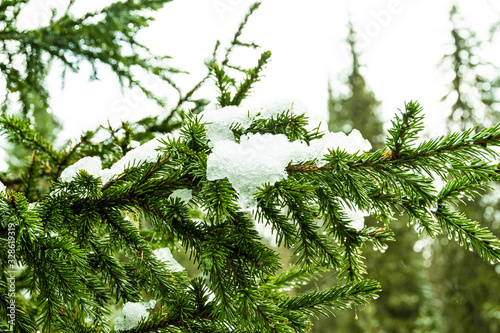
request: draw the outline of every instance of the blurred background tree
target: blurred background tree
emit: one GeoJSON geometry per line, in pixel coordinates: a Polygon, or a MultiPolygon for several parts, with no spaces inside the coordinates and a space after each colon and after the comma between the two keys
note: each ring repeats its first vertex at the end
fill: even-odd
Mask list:
{"type": "MultiPolygon", "coordinates": [[[[483,52],[487,43],[478,38],[476,32],[471,29],[460,13],[457,5],[453,5],[450,11],[449,17],[451,28],[450,32],[451,36],[451,52],[442,58],[440,65],[446,73],[452,73],[452,79],[448,85],[448,92],[443,96],[442,101],[451,102],[451,113],[448,118],[447,124],[450,131],[464,129],[476,126],[480,129],[497,123],[500,118],[498,100],[499,85],[498,68],[493,64],[481,58],[483,52]]],[[[494,26],[490,30],[494,32],[494,26]]]]}
{"type": "Polygon", "coordinates": [[[361,72],[360,55],[356,49],[356,34],[351,22],[348,22],[349,31],[346,42],[348,46],[349,54],[352,63],[346,78],[344,80],[344,84],[347,89],[346,93],[334,93],[331,82],[328,83],[328,111],[329,115],[328,124],[329,130],[337,132],[340,131],[348,133],[357,128],[364,136],[370,140],[374,149],[383,148],[385,137],[383,126],[383,122],[380,117],[380,101],[377,100],[372,90],[368,87],[365,79],[361,72]]]}
{"type": "MultiPolygon", "coordinates": [[[[401,218],[392,223],[391,227],[397,241],[390,244],[386,251],[382,254],[369,248],[364,250],[367,264],[368,277],[380,281],[383,289],[379,299],[362,308],[358,308],[357,313],[350,311],[336,313],[336,317],[314,322],[313,332],[319,333],[336,332],[440,332],[440,312],[434,299],[434,286],[430,284],[428,271],[421,253],[414,251],[415,244],[421,238],[416,231],[409,228],[407,218],[401,218]]],[[[348,90],[344,93],[333,94],[332,83],[328,84],[329,97],[328,102],[329,120],[328,124],[331,131],[341,131],[349,133],[353,129],[358,129],[372,144],[374,149],[384,148],[384,129],[381,117],[380,102],[367,84],[362,72],[361,55],[357,48],[356,32],[351,22],[348,23],[348,35],[346,41],[351,59],[351,65],[345,78],[343,84],[348,90]]],[[[334,275],[326,273],[318,284],[321,289],[337,282],[334,275]]],[[[365,220],[367,225],[375,226],[378,222],[368,216],[365,220]]]]}
{"type": "MultiPolygon", "coordinates": [[[[441,303],[442,317],[447,319],[443,322],[442,332],[500,332],[500,293],[491,293],[491,290],[500,290],[499,269],[482,260],[475,254],[460,250],[455,240],[444,237],[435,241],[432,246],[432,263],[430,269],[432,282],[435,286],[436,295],[441,303]]],[[[482,41],[468,25],[460,14],[459,8],[455,5],[450,9],[451,37],[452,52],[444,56],[441,65],[448,71],[453,71],[453,78],[449,86],[449,91],[443,100],[449,100],[453,102],[447,125],[450,130],[462,130],[475,125],[480,129],[500,122],[498,67],[481,58],[482,51],[488,45],[488,41],[482,41]]],[[[493,191],[486,194],[483,199],[472,202],[466,202],[461,209],[473,220],[480,221],[494,233],[499,236],[500,217],[497,194],[493,191]]]]}
{"type": "MultiPolygon", "coordinates": [[[[422,239],[406,227],[407,219],[400,219],[391,225],[398,241],[391,244],[383,256],[373,251],[365,251],[368,265],[369,276],[381,282],[383,289],[380,299],[361,309],[355,314],[347,312],[338,313],[336,318],[315,322],[314,332],[500,332],[500,295],[491,293],[491,289],[500,290],[499,269],[482,260],[474,253],[460,251],[459,245],[445,237],[434,241],[427,238],[422,239]]],[[[460,15],[458,6],[454,5],[450,10],[451,36],[451,52],[444,56],[439,66],[453,75],[443,102],[451,103],[451,111],[446,125],[450,131],[463,130],[475,125],[480,129],[500,122],[499,94],[500,80],[497,67],[479,56],[485,45],[460,15]]],[[[328,104],[330,130],[348,132],[354,128],[359,129],[373,144],[374,148],[381,148],[383,144],[383,123],[380,119],[380,104],[361,73],[360,54],[356,49],[356,32],[349,22],[349,34],[347,39],[352,65],[343,83],[348,92],[333,94],[332,83],[328,84],[329,97],[328,104]]],[[[499,197],[490,191],[483,199],[476,202],[468,202],[462,207],[473,220],[480,221],[498,235],[500,224],[499,197]]],[[[494,42],[499,24],[491,28],[490,43],[494,42]]],[[[318,286],[328,286],[330,282],[327,273],[318,286]]],[[[368,225],[375,223],[372,218],[366,218],[368,225]]]]}

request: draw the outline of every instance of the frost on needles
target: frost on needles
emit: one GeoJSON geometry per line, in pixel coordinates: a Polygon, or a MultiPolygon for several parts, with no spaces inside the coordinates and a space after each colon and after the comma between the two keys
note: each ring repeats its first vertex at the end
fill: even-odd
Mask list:
{"type": "MultiPolygon", "coordinates": [[[[140,332],[307,332],[311,326],[311,317],[329,314],[371,302],[382,289],[378,282],[366,279],[362,251],[367,245],[384,250],[394,238],[390,228],[394,217],[405,213],[414,229],[434,237],[442,232],[494,264],[500,259],[500,241],[489,231],[459,211],[459,202],[473,197],[498,178],[497,154],[492,148],[500,144],[500,125],[477,132],[473,129],[417,143],[422,124],[422,110],[418,103],[410,102],[395,118],[384,149],[371,152],[371,145],[356,130],[349,134],[324,132],[319,124],[310,122],[299,103],[288,102],[271,105],[227,107],[189,117],[178,135],[163,135],[136,148],[111,161],[97,153],[101,143],[88,140],[65,150],[55,149],[15,116],[0,116],[0,129],[11,142],[26,143],[47,166],[40,181],[48,191],[31,201],[29,188],[37,179],[33,172],[23,176],[24,187],[17,187],[18,181],[2,179],[7,189],[0,192],[1,229],[15,229],[16,261],[12,272],[22,283],[16,295],[18,309],[16,325],[26,331],[83,332],[111,332],[117,330],[140,332]],[[338,283],[330,289],[305,293],[288,291],[325,270],[337,275],[338,283]],[[292,258],[293,266],[283,267],[276,248],[267,246],[260,234],[268,236],[292,258]],[[377,218],[375,223],[365,225],[363,219],[367,213],[377,218]],[[122,308],[122,316],[111,321],[111,310],[122,308]],[[184,250],[190,255],[180,258],[177,250],[184,250]],[[194,266],[186,271],[183,267],[189,260],[194,266]],[[38,308],[36,313],[29,310],[26,303],[38,308]]],[[[9,274],[7,251],[2,251],[3,274],[9,274]]],[[[6,314],[7,293],[0,294],[0,311],[6,314]]],[[[2,237],[1,247],[7,248],[8,240],[2,237]]]]}

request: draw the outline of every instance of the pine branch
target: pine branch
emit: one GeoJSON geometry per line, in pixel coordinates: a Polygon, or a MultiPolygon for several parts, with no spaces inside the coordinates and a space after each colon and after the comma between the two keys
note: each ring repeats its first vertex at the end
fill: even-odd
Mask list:
{"type": "Polygon", "coordinates": [[[335,309],[343,310],[356,305],[362,305],[367,304],[369,300],[378,297],[377,293],[381,291],[380,285],[377,282],[369,280],[366,280],[354,283],[348,283],[344,286],[340,287],[335,287],[327,291],[321,292],[315,292],[293,297],[286,301],[281,303],[279,306],[288,311],[300,311],[309,316],[313,316],[317,313],[327,316],[334,313],[328,307],[335,309]]]}
{"type": "Polygon", "coordinates": [[[260,223],[265,222],[273,226],[273,231],[275,231],[277,235],[276,241],[278,246],[283,245],[289,249],[297,240],[297,231],[295,226],[291,223],[289,223],[288,219],[281,211],[281,206],[278,200],[278,194],[274,187],[272,187],[266,184],[265,188],[260,191],[257,195],[258,208],[257,213],[257,219],[260,223]]]}
{"type": "Polygon", "coordinates": [[[260,77],[260,74],[264,67],[268,62],[271,56],[271,51],[267,51],[262,53],[257,65],[257,66],[247,71],[245,80],[239,85],[233,98],[230,103],[230,105],[234,105],[238,106],[249,94],[252,87],[255,83],[259,81],[260,77]]]}
{"type": "Polygon", "coordinates": [[[259,2],[255,2],[250,6],[249,10],[243,19],[238,28],[233,38],[233,40],[229,47],[226,50],[225,56],[222,62],[222,66],[227,66],[229,61],[229,57],[232,52],[234,47],[238,45],[254,48],[258,48],[258,46],[252,43],[249,44],[241,42],[239,38],[243,32],[247,24],[249,19],[260,6],[262,4],[259,2]]]}
{"type": "Polygon", "coordinates": [[[401,117],[397,114],[394,122],[392,120],[393,128],[389,130],[390,137],[387,138],[386,144],[392,152],[392,158],[398,159],[411,149],[411,144],[417,139],[417,135],[423,128],[423,117],[420,115],[423,109],[418,103],[410,102],[405,105],[405,111],[401,113],[401,117]]]}
{"type": "Polygon", "coordinates": [[[7,135],[8,139],[12,142],[26,146],[28,148],[39,152],[50,158],[55,165],[59,165],[61,160],[60,154],[55,150],[51,144],[47,141],[38,133],[30,127],[26,120],[15,116],[8,116],[7,114],[3,113],[0,117],[1,132],[7,135]]]}
{"type": "Polygon", "coordinates": [[[456,179],[447,184],[439,193],[437,206],[433,213],[437,219],[442,229],[447,231],[449,237],[455,239],[459,244],[467,249],[473,249],[477,251],[482,258],[493,263],[500,259],[500,242],[486,227],[481,227],[479,223],[469,220],[463,213],[452,210],[453,205],[463,203],[465,199],[472,199],[488,186],[480,183],[475,183],[471,180],[463,179],[456,179]]]}

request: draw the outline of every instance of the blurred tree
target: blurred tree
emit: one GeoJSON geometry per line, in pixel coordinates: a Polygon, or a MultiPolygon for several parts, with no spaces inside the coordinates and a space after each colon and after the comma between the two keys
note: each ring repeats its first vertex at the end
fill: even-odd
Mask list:
{"type": "MultiPolygon", "coordinates": [[[[443,327],[444,332],[500,332],[500,293],[491,293],[490,287],[500,291],[500,277],[494,266],[481,260],[476,254],[461,251],[453,239],[443,238],[432,245],[432,278],[442,304],[442,315],[446,320],[443,327]]],[[[452,111],[447,122],[450,130],[463,130],[472,126],[483,128],[500,121],[498,68],[480,57],[485,45],[469,27],[461,15],[458,8],[455,4],[450,11],[452,52],[444,56],[442,63],[454,73],[449,92],[443,99],[453,99],[452,111]]],[[[498,197],[495,192],[490,192],[481,200],[464,203],[462,208],[472,220],[480,221],[498,235],[500,231],[498,197]]]]}
{"type": "Polygon", "coordinates": [[[442,100],[452,102],[448,124],[449,130],[464,130],[473,126],[483,127],[492,125],[500,119],[498,104],[499,81],[496,73],[498,69],[491,63],[481,59],[480,50],[484,49],[484,45],[473,30],[469,28],[461,15],[457,6],[453,4],[449,17],[452,28],[450,32],[452,38],[451,47],[451,53],[445,55],[440,64],[444,70],[453,74],[453,78],[449,84],[449,89],[447,94],[443,96],[442,100]]]}
{"type": "Polygon", "coordinates": [[[348,91],[344,94],[338,93],[334,93],[330,81],[328,85],[328,105],[329,117],[328,126],[331,131],[340,131],[348,133],[353,129],[358,129],[363,132],[364,136],[370,139],[375,149],[381,148],[385,139],[383,125],[378,109],[380,105],[373,92],[367,85],[365,79],[361,73],[361,65],[359,61],[359,54],[356,48],[356,35],[352,23],[348,23],[349,33],[347,39],[349,54],[351,57],[352,64],[344,84],[348,91]]]}
{"type": "MultiPolygon", "coordinates": [[[[435,301],[433,287],[430,283],[427,269],[424,265],[422,254],[414,251],[415,244],[420,238],[417,233],[407,228],[408,220],[401,218],[391,223],[391,228],[395,234],[397,242],[391,243],[383,255],[379,252],[367,248],[364,253],[370,278],[380,281],[383,289],[379,299],[358,310],[356,315],[351,312],[343,312],[328,320],[317,321],[312,329],[314,333],[344,332],[439,332],[439,304],[435,301]],[[357,321],[354,316],[360,317],[357,321]]],[[[343,95],[334,96],[330,83],[328,104],[329,116],[329,129],[333,131],[349,131],[354,128],[362,132],[373,144],[375,148],[382,148],[383,140],[383,123],[380,119],[380,103],[367,85],[361,71],[360,55],[356,48],[356,34],[352,23],[348,23],[349,31],[347,41],[351,62],[351,66],[345,82],[348,92],[343,95]]],[[[319,285],[326,286],[337,283],[333,274],[325,274],[319,285]]],[[[374,218],[366,217],[366,224],[374,226],[378,225],[374,218]]]]}

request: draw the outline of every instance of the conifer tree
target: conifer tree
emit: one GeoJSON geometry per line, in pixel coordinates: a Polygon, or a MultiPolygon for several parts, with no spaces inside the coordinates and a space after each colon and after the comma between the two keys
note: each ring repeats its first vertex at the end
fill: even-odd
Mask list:
{"type": "MultiPolygon", "coordinates": [[[[500,145],[500,124],[474,134],[472,129],[416,144],[423,120],[422,107],[416,102],[408,102],[396,117],[386,139],[387,148],[369,153],[370,144],[359,135],[325,132],[309,124],[303,109],[291,104],[251,107],[243,103],[271,54],[264,51],[254,68],[236,68],[244,77],[239,79],[231,74],[228,57],[218,58],[214,51],[214,60],[208,63],[209,72],[220,92],[217,99],[222,108],[198,114],[186,113],[180,132],[163,135],[132,149],[129,143],[111,135],[110,141],[120,142],[121,153],[108,154],[107,143],[90,139],[95,131],[89,131],[78,144],[59,149],[42,137],[23,115],[1,113],[0,129],[4,138],[35,151],[34,158],[26,163],[45,165],[43,173],[26,168],[20,178],[23,191],[8,177],[0,190],[0,260],[2,264],[0,287],[0,327],[3,331],[25,332],[307,332],[311,326],[310,317],[326,315],[369,302],[380,293],[380,283],[365,278],[365,267],[362,253],[365,243],[381,249],[393,238],[390,227],[395,215],[404,212],[419,230],[433,237],[444,232],[456,237],[463,247],[473,249],[487,261],[497,262],[500,257],[500,241],[478,223],[470,220],[455,208],[462,195],[472,196],[498,177],[497,154],[490,148],[500,145]],[[276,251],[264,245],[245,211],[252,208],[257,217],[273,228],[277,244],[293,250],[298,262],[292,268],[282,268],[276,251]],[[337,269],[339,283],[330,289],[291,296],[287,291],[326,268],[337,269]],[[176,249],[187,250],[200,273],[197,277],[188,276],[172,256],[176,249]],[[350,209],[368,211],[377,218],[378,226],[361,226],[345,212],[350,209]],[[447,184],[438,193],[432,185],[431,171],[447,179],[447,184]],[[123,310],[117,321],[109,319],[115,306],[123,310]],[[29,192],[41,186],[45,191],[29,192]]],[[[258,3],[251,7],[226,54],[236,47],[254,45],[240,41],[241,30],[258,3]]],[[[119,4],[150,6],[155,3],[131,1],[119,4]]],[[[124,125],[131,137],[137,134],[133,125],[124,125]]]]}
{"type": "MultiPolygon", "coordinates": [[[[419,330],[431,333],[436,327],[438,313],[433,311],[432,286],[429,281],[427,269],[423,266],[423,257],[414,251],[414,243],[421,238],[407,226],[407,218],[399,218],[390,224],[398,242],[388,243],[388,248],[383,253],[366,249],[364,254],[369,272],[369,276],[379,281],[384,288],[377,301],[359,309],[356,314],[357,320],[352,312],[344,312],[329,320],[320,320],[315,323],[313,332],[330,332],[334,330],[344,332],[374,332],[378,330],[397,331],[410,331],[419,330]]],[[[360,55],[356,47],[356,35],[352,23],[349,23],[349,34],[347,40],[352,61],[348,79],[345,83],[349,92],[346,97],[334,98],[329,85],[329,129],[333,131],[351,127],[356,122],[355,128],[362,132],[365,137],[372,142],[377,142],[378,137],[383,133],[383,124],[379,118],[379,102],[366,85],[366,81],[360,72],[360,55]]],[[[366,224],[376,224],[374,218],[366,217],[366,224]]],[[[332,283],[334,279],[323,277],[322,280],[332,283]]]]}
{"type": "Polygon", "coordinates": [[[384,140],[383,124],[380,118],[378,110],[381,102],[376,99],[374,94],[368,86],[364,77],[361,72],[362,67],[360,61],[360,55],[357,49],[356,37],[356,33],[351,22],[348,22],[349,31],[347,40],[349,55],[352,62],[345,84],[348,88],[348,92],[344,94],[334,94],[330,81],[327,89],[329,94],[328,103],[329,119],[328,126],[331,131],[338,131],[349,132],[353,129],[357,129],[361,128],[365,129],[364,135],[371,139],[375,148],[382,148],[384,140]],[[368,121],[370,122],[370,126],[366,126],[368,121]]]}
{"type": "MultiPolygon", "coordinates": [[[[488,288],[500,288],[497,272],[489,265],[483,262],[471,253],[464,252],[451,240],[443,239],[433,245],[433,264],[431,268],[439,296],[443,303],[442,310],[445,319],[443,330],[448,331],[458,330],[480,332],[492,332],[500,329],[495,312],[500,306],[500,299],[497,294],[491,294],[488,288]]],[[[454,48],[452,53],[443,57],[443,64],[447,64],[452,68],[454,75],[448,96],[456,96],[448,122],[448,127],[464,129],[472,124],[481,128],[500,121],[498,105],[497,88],[498,77],[486,77],[483,73],[497,73],[496,66],[482,59],[481,54],[484,44],[468,26],[461,16],[457,6],[453,6],[450,11],[450,20],[452,24],[451,34],[454,48]]],[[[462,208],[473,218],[482,221],[498,235],[499,229],[494,217],[498,207],[495,192],[486,195],[484,200],[466,203],[462,208]]]]}
{"type": "Polygon", "coordinates": [[[453,72],[453,78],[449,85],[449,92],[443,97],[443,101],[451,100],[452,104],[449,124],[450,130],[462,130],[477,125],[488,126],[496,122],[500,117],[498,113],[498,78],[491,75],[497,72],[494,64],[487,62],[481,58],[479,52],[483,44],[478,38],[473,30],[469,28],[461,15],[457,6],[453,5],[450,11],[450,16],[452,43],[452,52],[443,57],[441,64],[445,69],[453,72]]]}

